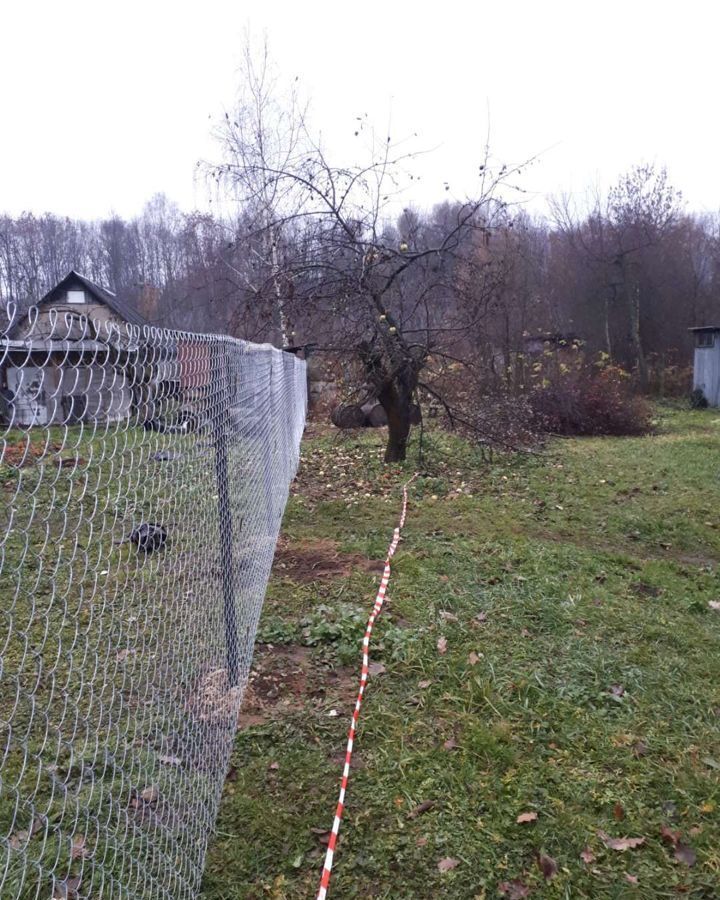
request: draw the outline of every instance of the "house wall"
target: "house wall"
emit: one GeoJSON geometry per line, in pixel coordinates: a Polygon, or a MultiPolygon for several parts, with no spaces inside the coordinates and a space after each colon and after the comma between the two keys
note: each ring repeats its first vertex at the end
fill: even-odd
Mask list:
{"type": "MultiPolygon", "coordinates": [[[[23,387],[25,396],[14,412],[14,420],[19,425],[74,423],[78,421],[116,421],[130,416],[133,397],[127,378],[121,371],[103,363],[103,358],[93,352],[83,355],[75,354],[72,362],[67,354],[52,352],[46,354],[33,354],[33,360],[22,363],[29,368],[27,373],[5,375],[6,384],[10,379],[23,387]],[[24,385],[29,385],[31,377],[40,385],[29,395],[24,385]],[[38,402],[47,410],[39,419],[37,409],[38,402]]],[[[96,300],[85,290],[86,303],[47,302],[38,307],[36,320],[26,318],[13,329],[12,340],[44,341],[78,341],[84,338],[91,340],[97,335],[104,336],[107,325],[114,325],[124,331],[126,322],[106,305],[96,300]],[[82,316],[90,322],[84,326],[79,320],[82,316]]],[[[85,289],[79,283],[69,288],[85,289]]]]}
{"type": "Polygon", "coordinates": [[[710,406],[715,407],[720,406],[720,333],[715,335],[714,345],[710,347],[696,347],[694,355],[694,371],[693,384],[694,390],[698,388],[702,390],[710,406]]]}

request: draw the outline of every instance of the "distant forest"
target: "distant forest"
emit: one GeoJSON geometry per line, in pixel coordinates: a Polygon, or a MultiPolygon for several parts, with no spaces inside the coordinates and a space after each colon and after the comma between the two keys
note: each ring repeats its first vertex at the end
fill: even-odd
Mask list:
{"type": "MultiPolygon", "coordinates": [[[[492,226],[474,228],[454,251],[404,285],[405,292],[422,294],[437,329],[442,327],[444,303],[456,303],[457,291],[448,292],[448,282],[464,279],[464,302],[483,307],[472,339],[479,354],[485,346],[488,361],[520,351],[529,336],[544,333],[581,339],[591,351],[603,351],[629,370],[649,360],[690,363],[689,326],[720,323],[720,215],[696,215],[684,210],[679,193],[669,185],[664,172],[638,165],[605,198],[595,197],[577,212],[567,200],[554,200],[548,218],[533,217],[517,206],[496,207],[491,216],[474,209],[474,222],[492,221],[492,226]],[[467,273],[480,256],[484,265],[467,273]]],[[[188,330],[221,332],[253,340],[299,343],[328,339],[327,289],[315,304],[299,263],[311,242],[304,225],[286,222],[277,233],[272,263],[252,209],[242,207],[233,219],[184,212],[160,194],[134,219],[111,218],[90,222],[50,215],[0,216],[0,299],[26,305],[36,301],[72,268],[131,302],[152,324],[188,330]],[[288,330],[279,335],[273,313],[280,292],[288,330]]],[[[463,205],[444,201],[425,213],[408,207],[382,228],[382,247],[401,247],[416,255],[434,246],[463,213],[463,205]]]]}

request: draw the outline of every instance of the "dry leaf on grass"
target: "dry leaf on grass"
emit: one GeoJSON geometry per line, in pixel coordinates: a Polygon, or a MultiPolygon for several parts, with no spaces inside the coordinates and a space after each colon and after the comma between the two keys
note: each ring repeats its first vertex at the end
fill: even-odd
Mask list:
{"type": "Polygon", "coordinates": [[[580,858],[582,859],[585,864],[590,864],[595,861],[596,857],[591,848],[586,846],[580,854],[580,858]]]}
{"type": "Polygon", "coordinates": [[[664,842],[676,847],[681,837],[681,832],[678,830],[673,830],[667,826],[663,825],[660,830],[661,837],[664,842]]]}
{"type": "Polygon", "coordinates": [[[412,810],[408,814],[408,819],[413,819],[427,812],[435,806],[435,801],[431,800],[427,800],[420,803],[412,810]]]}
{"type": "Polygon", "coordinates": [[[619,803],[614,804],[613,814],[616,821],[622,821],[625,817],[625,812],[623,806],[619,803]]]}
{"type": "Polygon", "coordinates": [[[418,688],[422,689],[426,689],[428,687],[432,684],[432,680],[423,680],[419,682],[418,683],[418,688]]]}
{"type": "Polygon", "coordinates": [[[480,658],[476,652],[472,651],[468,657],[468,661],[470,665],[474,666],[478,664],[480,660],[480,658]]]}
{"type": "Polygon", "coordinates": [[[697,860],[697,855],[695,850],[689,845],[679,841],[674,852],[674,858],[679,862],[689,867],[694,866],[697,860]]]}
{"type": "Polygon", "coordinates": [[[634,849],[644,844],[646,839],[643,837],[631,837],[613,838],[602,830],[598,830],[597,835],[608,848],[620,852],[630,849],[634,849]]]}
{"type": "Polygon", "coordinates": [[[638,884],[638,877],[630,874],[629,873],[625,873],[625,878],[627,882],[631,884],[636,885],[638,884]]]}
{"type": "Polygon", "coordinates": [[[79,834],[72,837],[71,852],[71,859],[78,859],[87,858],[90,854],[89,850],[86,845],[85,835],[79,834]]]}
{"type": "Polygon", "coordinates": [[[538,817],[538,813],[530,811],[532,812],[525,812],[518,815],[516,821],[517,824],[522,824],[531,823],[536,821],[538,817]]]}
{"type": "Polygon", "coordinates": [[[530,888],[517,878],[511,881],[504,881],[498,884],[498,893],[510,900],[522,900],[530,894],[530,888]]]}
{"type": "Polygon", "coordinates": [[[169,755],[160,755],[158,758],[159,762],[166,765],[175,766],[179,766],[183,763],[180,757],[169,755]]]}
{"type": "Polygon", "coordinates": [[[437,649],[440,654],[444,655],[447,651],[447,640],[443,635],[437,640],[437,649]]]}
{"type": "Polygon", "coordinates": [[[382,663],[378,662],[371,662],[368,667],[370,676],[376,676],[384,674],[386,671],[386,667],[382,663]]]}
{"type": "Polygon", "coordinates": [[[79,890],[81,879],[77,876],[69,876],[65,879],[54,882],[53,891],[52,896],[53,900],[78,900],[79,894],[79,890]]]}
{"type": "Polygon", "coordinates": [[[450,857],[446,857],[438,862],[437,867],[440,872],[446,872],[451,870],[455,868],[459,865],[459,860],[450,857]]]}
{"type": "Polygon", "coordinates": [[[539,867],[545,879],[550,881],[557,873],[559,868],[555,859],[545,854],[539,854],[537,858],[538,867],[539,867]]]}

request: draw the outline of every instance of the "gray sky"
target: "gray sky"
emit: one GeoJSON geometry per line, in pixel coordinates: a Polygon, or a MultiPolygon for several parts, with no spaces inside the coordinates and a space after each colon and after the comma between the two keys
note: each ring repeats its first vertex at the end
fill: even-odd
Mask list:
{"type": "Polygon", "coordinates": [[[595,2],[547,0],[532,2],[374,2],[355,3],[264,0],[126,1],[121,4],[98,0],[5,0],[0,17],[0,212],[47,211],[92,219],[114,211],[130,217],[160,190],[186,208],[207,207],[207,190],[194,176],[197,159],[217,156],[208,119],[232,104],[245,25],[259,37],[266,28],[275,63],[290,80],[296,76],[311,99],[311,121],[337,162],[352,163],[358,147],[352,136],[356,115],[364,115],[396,139],[418,133],[415,148],[438,148],[421,162],[419,203],[442,199],[445,180],[457,197],[470,193],[489,125],[493,156],[510,163],[543,153],[524,181],[533,211],[543,211],[546,195],[566,190],[581,197],[589,185],[606,186],[633,163],[647,161],[667,166],[672,183],[682,190],[691,209],[720,210],[720,117],[717,112],[719,4],[713,0],[595,2]]]}

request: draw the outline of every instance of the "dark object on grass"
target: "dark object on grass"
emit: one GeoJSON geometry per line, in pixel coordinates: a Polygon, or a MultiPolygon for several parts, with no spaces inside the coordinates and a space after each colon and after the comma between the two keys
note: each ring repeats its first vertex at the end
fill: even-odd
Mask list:
{"type": "Polygon", "coordinates": [[[694,409],[704,409],[708,407],[708,402],[702,389],[700,388],[695,388],[690,395],[690,406],[694,409]]]}
{"type": "Polygon", "coordinates": [[[331,420],[333,424],[342,429],[358,428],[365,426],[365,414],[360,406],[355,404],[347,404],[334,409],[331,414],[331,420]]]}
{"type": "Polygon", "coordinates": [[[129,541],[136,545],[137,549],[149,555],[163,547],[167,542],[168,536],[167,529],[162,525],[154,523],[142,523],[131,531],[130,536],[117,543],[123,544],[129,541]]]}
{"type": "Polygon", "coordinates": [[[362,406],[362,410],[365,416],[365,423],[370,427],[380,427],[387,426],[388,422],[387,415],[381,404],[376,401],[367,403],[362,406]]]}

